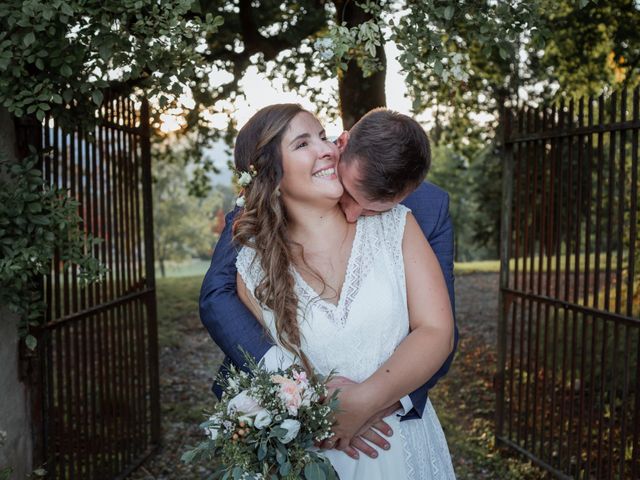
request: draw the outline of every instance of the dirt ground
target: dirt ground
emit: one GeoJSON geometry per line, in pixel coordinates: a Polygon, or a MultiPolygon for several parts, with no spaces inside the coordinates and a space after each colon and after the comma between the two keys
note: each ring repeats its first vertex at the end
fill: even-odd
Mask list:
{"type": "MultiPolygon", "coordinates": [[[[430,393],[434,407],[439,415],[448,440],[457,476],[461,479],[542,479],[544,475],[522,459],[494,449],[492,432],[495,398],[492,385],[496,353],[495,349],[497,325],[498,273],[475,273],[456,278],[456,316],[461,338],[456,359],[449,374],[430,393]]],[[[203,412],[210,410],[214,397],[209,389],[223,356],[201,325],[196,311],[185,311],[177,327],[179,339],[161,350],[160,369],[164,443],[158,454],[148,460],[129,478],[138,479],[205,479],[212,471],[205,465],[183,465],[179,458],[188,446],[196,444],[203,436],[197,425],[204,417],[203,412]]]]}

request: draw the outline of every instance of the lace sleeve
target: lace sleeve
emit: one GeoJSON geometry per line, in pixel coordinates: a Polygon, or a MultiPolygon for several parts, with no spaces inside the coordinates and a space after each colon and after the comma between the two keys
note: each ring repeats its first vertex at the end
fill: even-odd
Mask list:
{"type": "Polygon", "coordinates": [[[263,275],[262,269],[258,260],[256,257],[256,253],[254,249],[244,246],[241,249],[237,256],[236,265],[237,270],[249,290],[253,293],[256,287],[262,279],[263,275]]]}

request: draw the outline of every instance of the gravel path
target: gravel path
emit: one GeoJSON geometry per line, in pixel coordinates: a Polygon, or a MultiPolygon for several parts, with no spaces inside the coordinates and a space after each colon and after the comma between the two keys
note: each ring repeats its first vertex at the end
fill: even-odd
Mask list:
{"type": "Polygon", "coordinates": [[[455,282],[456,304],[456,318],[461,338],[474,337],[489,345],[495,345],[496,341],[498,310],[499,274],[495,273],[477,273],[456,277],[455,282]]]}
{"type": "MultiPolygon", "coordinates": [[[[221,354],[201,325],[194,312],[185,316],[179,328],[182,337],[178,347],[165,348],[161,351],[160,368],[164,440],[164,446],[157,455],[150,459],[129,478],[138,479],[204,479],[210,471],[203,465],[183,465],[179,459],[187,445],[193,445],[202,438],[197,425],[214,398],[209,388],[222,358],[221,354]]],[[[497,316],[498,286],[498,273],[462,275],[456,279],[456,314],[462,341],[460,347],[480,348],[486,365],[493,361],[497,316]]],[[[451,395],[446,385],[454,383],[462,365],[457,359],[447,379],[443,381],[440,395],[434,395],[434,405],[439,397],[451,395]]],[[[468,470],[467,459],[460,458],[461,454],[452,444],[451,449],[457,471],[468,470]]],[[[490,400],[492,392],[487,392],[486,414],[491,417],[493,406],[490,400]]],[[[482,363],[483,358],[473,360],[482,363]]],[[[455,418],[457,412],[449,412],[455,418]]],[[[488,379],[484,379],[485,390],[488,379]]],[[[442,403],[449,404],[446,398],[442,403]]]]}

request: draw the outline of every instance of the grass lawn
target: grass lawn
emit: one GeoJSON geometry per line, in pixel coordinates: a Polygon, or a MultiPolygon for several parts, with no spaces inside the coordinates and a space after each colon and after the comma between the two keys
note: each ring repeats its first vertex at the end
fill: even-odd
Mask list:
{"type": "Polygon", "coordinates": [[[181,321],[187,315],[192,314],[198,315],[198,300],[200,287],[202,283],[202,276],[193,276],[191,277],[174,277],[160,278],[156,279],[157,289],[158,323],[159,343],[161,347],[170,346],[176,347],[179,346],[182,338],[179,331],[181,321]]]}
{"type": "MultiPolygon", "coordinates": [[[[204,276],[210,265],[210,260],[195,259],[191,259],[183,262],[165,262],[166,274],[166,278],[181,277],[200,277],[201,280],[204,276]]],[[[159,265],[156,261],[156,267],[155,271],[157,280],[158,279],[162,278],[159,265]]]]}
{"type": "Polygon", "coordinates": [[[500,271],[500,260],[484,260],[482,261],[458,262],[454,262],[454,275],[464,275],[474,273],[496,273],[500,271]]]}

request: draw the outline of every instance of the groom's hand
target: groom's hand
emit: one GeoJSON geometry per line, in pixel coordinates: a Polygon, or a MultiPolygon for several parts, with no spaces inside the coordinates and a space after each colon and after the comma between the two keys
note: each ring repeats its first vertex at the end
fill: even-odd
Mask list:
{"type": "MultiPolygon", "coordinates": [[[[379,455],[377,451],[371,444],[376,446],[381,449],[386,449],[390,448],[389,441],[381,436],[378,431],[387,436],[393,435],[393,431],[383,419],[387,416],[390,415],[400,407],[400,402],[379,412],[374,413],[357,432],[351,439],[347,445],[344,441],[339,442],[335,447],[343,451],[352,458],[357,459],[359,455],[358,451],[363,453],[374,459],[379,455]]],[[[328,384],[330,395],[337,389],[357,383],[345,377],[338,376],[333,378],[328,384]]],[[[334,448],[335,445],[325,440],[321,445],[321,448],[334,448]]]]}
{"type": "Polygon", "coordinates": [[[350,445],[342,450],[348,455],[353,458],[358,458],[358,450],[372,458],[377,458],[378,452],[369,444],[371,443],[381,449],[388,450],[390,447],[390,442],[379,434],[379,432],[390,438],[393,434],[393,430],[383,419],[401,408],[400,402],[397,403],[388,408],[374,414],[371,418],[351,441],[350,445]]]}

